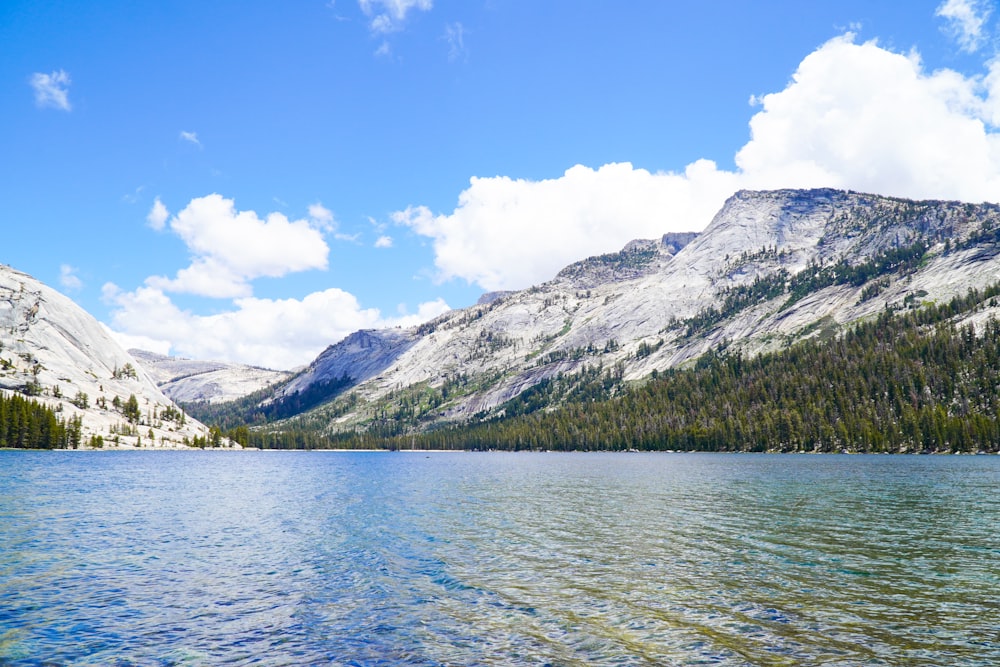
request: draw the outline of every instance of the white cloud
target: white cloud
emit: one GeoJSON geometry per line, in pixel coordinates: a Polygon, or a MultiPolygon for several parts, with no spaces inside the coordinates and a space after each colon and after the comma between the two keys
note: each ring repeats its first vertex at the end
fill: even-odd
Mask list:
{"type": "Polygon", "coordinates": [[[332,231],[336,229],[336,222],[333,213],[319,202],[308,206],[308,213],[311,220],[317,227],[326,231],[332,231]]]}
{"type": "Polygon", "coordinates": [[[851,34],[829,41],[802,61],[788,86],[783,91],[761,97],[762,110],[750,120],[751,140],[735,155],[743,187],[758,188],[832,186],[916,198],[952,198],[974,201],[995,200],[1000,192],[1000,135],[988,130],[984,122],[1000,100],[990,95],[981,78],[967,77],[948,69],[926,73],[917,54],[898,54],[882,48],[873,42],[854,44],[851,34]]]}
{"type": "Polygon", "coordinates": [[[942,17],[948,21],[948,30],[956,40],[962,50],[972,54],[981,48],[986,36],[984,29],[987,20],[993,9],[980,0],[945,0],[936,10],[936,16],[942,17]]]}
{"type": "Polygon", "coordinates": [[[983,80],[983,86],[985,90],[985,97],[982,106],[983,121],[994,128],[1000,128],[1000,59],[994,59],[990,64],[988,73],[983,80]]]}
{"type": "MultiPolygon", "coordinates": [[[[261,277],[280,277],[289,273],[314,269],[326,269],[329,249],[320,230],[311,222],[304,220],[290,221],[281,213],[270,213],[262,221],[254,211],[237,211],[233,201],[216,194],[194,199],[181,211],[169,220],[169,228],[184,241],[193,256],[192,265],[179,271],[174,279],[156,275],[147,279],[147,285],[166,291],[184,292],[217,298],[248,297],[252,292],[249,281],[261,277]]],[[[160,220],[160,229],[167,223],[155,204],[147,218],[153,227],[160,220]]]]}
{"type": "Polygon", "coordinates": [[[315,228],[320,230],[327,234],[332,235],[334,239],[342,241],[357,241],[360,236],[360,233],[350,234],[346,234],[339,231],[339,224],[332,212],[320,203],[318,202],[308,206],[308,213],[310,221],[315,228]]]}
{"type": "Polygon", "coordinates": [[[578,164],[558,178],[540,181],[518,180],[505,177],[473,178],[452,213],[436,214],[419,205],[394,213],[392,219],[433,240],[438,279],[462,278],[487,290],[522,288],[550,278],[569,262],[620,247],[633,238],[655,238],[667,231],[702,230],[729,195],[740,188],[837,187],[906,197],[997,201],[1000,196],[1000,135],[993,129],[1000,125],[1000,63],[995,62],[983,76],[967,77],[951,70],[925,71],[917,53],[898,54],[870,42],[858,45],[850,33],[827,42],[803,60],[784,91],[751,98],[761,108],[750,120],[751,139],[735,154],[736,171],[720,170],[707,159],[694,162],[681,173],[653,173],[624,164],[609,164],[595,170],[578,164]]]}
{"type": "Polygon", "coordinates": [[[357,329],[415,325],[450,309],[441,299],[421,304],[416,313],[386,318],[376,309],[362,308],[354,296],[339,289],[327,289],[299,299],[265,299],[252,296],[251,280],[263,276],[277,277],[296,271],[327,268],[328,249],[320,229],[336,230],[334,213],[318,202],[308,207],[308,220],[291,221],[275,212],[262,219],[252,211],[237,211],[233,201],[215,194],[191,200],[184,209],[172,217],[158,197],[146,218],[152,228],[168,228],[185,242],[192,256],[191,265],[178,271],[175,277],[152,276],[134,291],[125,291],[110,282],[101,289],[104,300],[113,307],[111,325],[115,337],[124,344],[161,353],[254,364],[283,370],[310,362],[321,350],[357,329]],[[213,298],[232,299],[228,310],[205,316],[177,307],[169,292],[185,292],[213,298]]]}
{"type": "Polygon", "coordinates": [[[158,196],[146,218],[150,227],[158,231],[163,229],[169,216],[169,212],[158,196]]]}
{"type": "Polygon", "coordinates": [[[34,73],[29,80],[35,94],[36,105],[41,108],[50,107],[66,111],[70,111],[72,107],[68,99],[68,88],[71,82],[68,73],[60,69],[49,74],[39,73],[34,73]]]}
{"type": "Polygon", "coordinates": [[[472,178],[470,187],[459,196],[459,206],[449,215],[433,215],[426,207],[415,207],[393,214],[393,220],[433,239],[439,279],[462,278],[487,290],[518,289],[551,278],[559,269],[577,259],[618,248],[636,237],[653,238],[671,230],[700,229],[718,208],[720,202],[738,186],[735,176],[718,170],[710,160],[691,164],[684,174],[654,174],[625,163],[606,165],[597,170],[578,165],[566,171],[561,178],[539,181],[516,180],[505,177],[472,178]]]}
{"type": "Polygon", "coordinates": [[[68,290],[75,291],[81,289],[83,285],[82,281],[76,274],[77,269],[67,264],[62,264],[60,267],[60,284],[68,290]]]}
{"type": "Polygon", "coordinates": [[[432,0],[358,0],[361,9],[370,19],[369,28],[376,33],[383,34],[400,30],[405,22],[408,13],[412,10],[429,11],[433,5],[432,0]]]}
{"type": "Polygon", "coordinates": [[[201,148],[202,144],[199,139],[196,132],[184,131],[183,130],[179,132],[179,138],[183,140],[193,144],[201,148]]]}
{"type": "Polygon", "coordinates": [[[449,46],[448,60],[452,62],[465,58],[467,54],[464,42],[465,29],[460,22],[445,25],[445,33],[444,37],[449,46]]]}
{"type": "Polygon", "coordinates": [[[289,369],[309,362],[326,347],[358,329],[415,325],[449,310],[447,304],[440,299],[420,305],[416,314],[384,319],[378,309],[363,309],[354,296],[339,289],[330,289],[311,294],[302,299],[265,299],[250,297],[234,300],[234,310],[203,316],[179,309],[162,290],[148,286],[125,293],[111,283],[104,286],[104,298],[117,307],[112,317],[112,325],[118,337],[141,342],[140,346],[156,345],[155,351],[196,358],[247,363],[278,369],[289,369]]]}
{"type": "Polygon", "coordinates": [[[375,241],[374,246],[376,248],[391,248],[393,245],[393,238],[387,235],[382,235],[375,241]]]}

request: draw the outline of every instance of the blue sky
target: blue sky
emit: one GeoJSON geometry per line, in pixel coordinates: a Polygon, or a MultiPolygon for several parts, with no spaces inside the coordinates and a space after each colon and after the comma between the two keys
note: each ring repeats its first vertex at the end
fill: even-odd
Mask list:
{"type": "Polygon", "coordinates": [[[521,288],[549,278],[570,261],[619,248],[633,238],[704,228],[725,197],[740,188],[834,186],[905,196],[997,201],[1000,196],[1000,76],[994,3],[970,0],[766,2],[341,0],[278,2],[59,2],[7,0],[0,7],[0,178],[4,215],[0,260],[65,292],[129,344],[190,357],[235,360],[284,368],[308,362],[327,345],[358,328],[412,324],[450,308],[470,305],[486,290],[521,288]]]}

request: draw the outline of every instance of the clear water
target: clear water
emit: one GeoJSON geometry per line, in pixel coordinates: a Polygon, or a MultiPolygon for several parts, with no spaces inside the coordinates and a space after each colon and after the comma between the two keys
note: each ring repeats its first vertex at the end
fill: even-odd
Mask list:
{"type": "Polygon", "coordinates": [[[0,452],[0,665],[770,665],[1000,665],[1000,457],[611,454],[478,454],[254,452],[7,452],[0,452]]]}

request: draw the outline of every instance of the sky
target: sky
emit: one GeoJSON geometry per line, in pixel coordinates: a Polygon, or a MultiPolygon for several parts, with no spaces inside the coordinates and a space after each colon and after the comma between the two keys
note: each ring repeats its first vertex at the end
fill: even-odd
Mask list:
{"type": "Polygon", "coordinates": [[[518,289],[549,280],[566,264],[671,231],[701,231],[730,194],[741,189],[833,187],[914,198],[1000,201],[1000,15],[988,0],[759,0],[628,0],[335,0],[174,2],[7,0],[0,4],[0,261],[67,293],[125,344],[161,353],[287,369],[308,363],[322,350],[357,329],[413,325],[454,308],[468,307],[486,291],[518,289]]]}

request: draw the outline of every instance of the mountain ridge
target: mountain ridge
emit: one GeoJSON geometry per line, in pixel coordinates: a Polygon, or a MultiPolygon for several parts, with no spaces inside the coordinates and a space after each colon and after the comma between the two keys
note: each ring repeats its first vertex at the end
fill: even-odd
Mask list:
{"type": "Polygon", "coordinates": [[[750,354],[776,349],[802,338],[831,335],[846,324],[916,300],[943,300],[990,281],[1000,267],[990,236],[1000,225],[1000,207],[994,204],[910,200],[827,188],[810,190],[740,191],[729,198],[705,230],[680,239],[634,240],[619,252],[575,262],[547,282],[518,292],[500,294],[469,308],[449,312],[415,328],[364,333],[369,340],[385,337],[404,344],[382,344],[361,348],[349,338],[327,348],[290,392],[304,391],[312,378],[348,377],[350,386],[328,404],[275,428],[320,424],[327,433],[378,428],[419,430],[489,415],[514,396],[544,380],[591,367],[619,368],[623,382],[640,382],[652,372],[687,364],[707,351],[724,347],[750,354]]]}
{"type": "Polygon", "coordinates": [[[203,361],[164,355],[138,349],[129,349],[129,353],[138,361],[164,394],[179,403],[207,402],[212,403],[230,401],[292,377],[293,371],[280,371],[248,365],[213,361],[203,361]]]}

